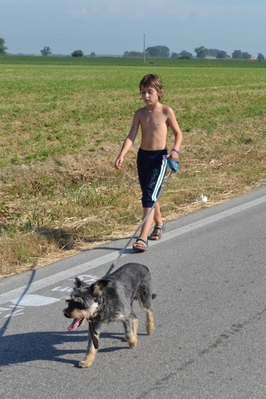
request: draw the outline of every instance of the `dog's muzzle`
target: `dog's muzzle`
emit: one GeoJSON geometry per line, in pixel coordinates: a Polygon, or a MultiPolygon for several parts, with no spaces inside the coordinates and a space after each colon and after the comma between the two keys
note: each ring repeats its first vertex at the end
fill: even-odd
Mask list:
{"type": "Polygon", "coordinates": [[[66,318],[71,318],[71,317],[68,311],[66,309],[62,311],[64,312],[63,313],[66,318]]]}

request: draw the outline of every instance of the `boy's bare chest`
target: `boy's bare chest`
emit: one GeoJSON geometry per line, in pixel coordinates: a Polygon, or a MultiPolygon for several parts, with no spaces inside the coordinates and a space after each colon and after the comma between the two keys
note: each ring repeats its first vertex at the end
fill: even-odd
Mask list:
{"type": "Polygon", "coordinates": [[[166,116],[161,113],[158,113],[153,112],[149,113],[145,113],[140,119],[140,123],[141,121],[142,128],[148,129],[152,128],[153,129],[157,129],[164,128],[167,124],[167,120],[166,116]]]}

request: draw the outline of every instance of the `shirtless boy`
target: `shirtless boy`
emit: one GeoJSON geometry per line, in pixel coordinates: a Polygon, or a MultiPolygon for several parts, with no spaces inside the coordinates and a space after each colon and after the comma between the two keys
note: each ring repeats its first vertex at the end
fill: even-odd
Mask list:
{"type": "Polygon", "coordinates": [[[180,147],[182,140],[182,133],[175,116],[173,110],[169,107],[160,103],[163,93],[163,87],[159,75],[149,74],[144,76],[139,85],[141,97],[146,106],[137,110],[134,115],[131,128],[123,144],[120,152],[115,162],[115,168],[120,170],[125,156],[134,142],[140,127],[141,127],[141,142],[137,158],[137,165],[139,180],[142,192],[142,200],[143,212],[142,221],[150,213],[147,219],[143,225],[139,237],[133,245],[133,250],[137,252],[144,252],[148,247],[148,236],[153,220],[155,223],[154,229],[149,238],[153,240],[157,240],[161,238],[165,227],[162,217],[159,204],[156,200],[158,196],[166,170],[166,162],[163,162],[163,156],[169,157],[174,161],[178,163],[180,147]],[[166,147],[167,133],[169,126],[174,136],[173,149],[168,153],[166,147]],[[154,204],[155,203],[154,209],[150,211],[154,204]]]}

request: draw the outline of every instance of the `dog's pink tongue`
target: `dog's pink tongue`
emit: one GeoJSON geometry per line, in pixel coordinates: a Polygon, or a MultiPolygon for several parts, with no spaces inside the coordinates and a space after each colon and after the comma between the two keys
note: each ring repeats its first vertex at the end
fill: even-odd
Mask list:
{"type": "Polygon", "coordinates": [[[68,331],[72,331],[74,330],[79,326],[81,319],[74,319],[73,321],[68,328],[68,331]]]}

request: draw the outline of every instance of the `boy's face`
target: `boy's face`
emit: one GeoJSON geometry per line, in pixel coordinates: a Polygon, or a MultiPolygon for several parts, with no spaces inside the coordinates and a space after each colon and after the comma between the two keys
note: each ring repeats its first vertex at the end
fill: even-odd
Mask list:
{"type": "Polygon", "coordinates": [[[147,105],[151,105],[156,103],[159,99],[158,93],[156,89],[150,86],[147,87],[143,87],[142,85],[140,92],[142,99],[147,105]]]}

